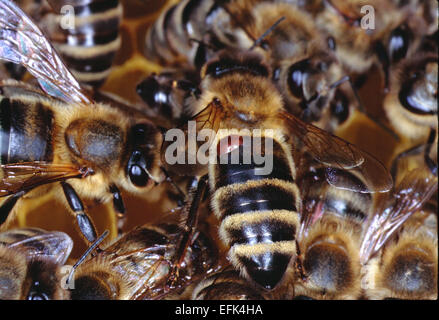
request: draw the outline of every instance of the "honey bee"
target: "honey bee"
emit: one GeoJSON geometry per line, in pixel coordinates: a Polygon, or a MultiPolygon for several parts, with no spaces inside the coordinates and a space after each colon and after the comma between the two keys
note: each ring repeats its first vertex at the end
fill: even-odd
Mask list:
{"type": "MultiPolygon", "coordinates": [[[[336,43],[334,38],[326,36],[318,30],[311,16],[306,12],[291,4],[285,3],[274,3],[262,1],[262,2],[243,12],[250,11],[253,23],[245,26],[247,30],[252,30],[252,39],[270,29],[281,16],[285,19],[263,39],[266,55],[273,69],[273,78],[284,98],[288,110],[306,122],[312,122],[316,125],[326,130],[332,131],[347,120],[353,109],[360,107],[356,101],[352,88],[342,83],[350,80],[334,53],[336,48],[336,43]]],[[[245,19],[247,13],[240,13],[244,16],[235,15],[240,21],[245,19]]]]}
{"type": "Polygon", "coordinates": [[[63,300],[69,297],[69,293],[61,285],[62,274],[60,268],[66,261],[73,247],[73,241],[65,234],[61,232],[49,232],[41,229],[33,228],[25,228],[21,229],[14,229],[0,233],[0,281],[2,285],[0,287],[0,300],[53,300],[63,300]]]}
{"type": "Polygon", "coordinates": [[[137,93],[148,106],[145,112],[150,118],[154,118],[156,123],[168,128],[176,127],[181,121],[187,117],[184,102],[189,94],[198,95],[198,89],[197,84],[199,81],[192,70],[169,70],[156,74],[152,74],[138,84],[136,88],[137,93]]]}
{"type": "Polygon", "coordinates": [[[64,62],[78,81],[96,88],[102,85],[108,76],[116,53],[119,49],[121,44],[119,29],[123,13],[122,5],[116,0],[107,1],[91,0],[77,0],[73,1],[61,0],[33,1],[23,0],[18,2],[23,11],[33,18],[38,24],[62,58],[64,62]]]}
{"type": "MultiPolygon", "coordinates": [[[[331,185],[363,193],[388,191],[392,185],[391,177],[379,161],[351,144],[312,125],[303,122],[284,110],[282,98],[269,77],[271,71],[257,52],[233,52],[223,51],[205,65],[201,70],[200,98],[190,101],[198,134],[209,127],[213,132],[208,142],[209,152],[207,163],[185,164],[172,164],[167,160],[172,144],[165,143],[162,154],[163,162],[171,171],[195,174],[201,177],[197,190],[207,189],[207,180],[211,191],[211,206],[216,216],[221,222],[219,233],[222,240],[230,248],[228,257],[233,265],[245,278],[267,290],[272,290],[282,281],[287,270],[294,262],[298,248],[296,239],[302,207],[301,193],[296,181],[298,174],[305,169],[294,157],[307,153],[325,166],[325,177],[331,185]],[[346,185],[338,173],[344,169],[361,174],[368,184],[366,189],[359,185],[346,185]],[[271,170],[264,167],[260,160],[251,155],[255,149],[272,161],[271,170]],[[249,163],[242,162],[245,151],[249,156],[249,163]],[[232,159],[240,159],[235,163],[231,164],[232,159]]],[[[188,158],[196,152],[187,145],[184,153],[188,158]]],[[[191,213],[196,215],[196,201],[188,203],[191,213]]]]}
{"type": "MultiPolygon", "coordinates": [[[[421,168],[407,174],[404,179],[393,192],[380,199],[374,198],[362,199],[360,195],[347,190],[339,190],[326,186],[319,195],[321,199],[312,211],[306,212],[301,223],[302,232],[299,243],[302,255],[305,279],[298,276],[294,282],[294,299],[358,299],[365,296],[370,299],[369,293],[364,294],[364,262],[369,261],[366,255],[370,247],[377,249],[374,236],[389,237],[404,223],[403,229],[409,222],[404,222],[408,217],[413,214],[426,202],[437,187],[437,180],[422,173],[421,168]],[[378,216],[383,217],[389,213],[393,218],[381,222],[378,226],[372,223],[378,216]],[[383,207],[379,204],[385,199],[388,207],[383,207]]],[[[383,277],[395,277],[407,271],[388,270],[387,276],[382,276],[384,269],[380,262],[371,262],[375,267],[373,276],[378,278],[383,277]]],[[[345,178],[353,183],[362,183],[356,176],[346,174],[345,178]]],[[[416,246],[419,241],[413,241],[412,245],[416,246]]],[[[380,238],[380,246],[384,240],[380,238]]]]}
{"type": "MultiPolygon", "coordinates": [[[[162,13],[148,31],[146,37],[144,54],[150,60],[166,66],[174,66],[182,64],[195,65],[205,63],[197,61],[199,53],[198,46],[199,43],[191,40],[202,40],[207,34],[211,33],[212,28],[228,27],[230,20],[219,1],[209,0],[202,1],[194,0],[184,0],[177,3],[171,3],[165,7],[162,13]]],[[[223,47],[219,39],[217,46],[223,47]]],[[[238,29],[235,34],[242,32],[238,29]]]]}
{"type": "Polygon", "coordinates": [[[424,162],[430,169],[433,173],[437,175],[437,142],[438,128],[437,95],[438,58],[437,53],[424,53],[417,56],[400,62],[392,72],[392,79],[389,93],[385,96],[384,105],[384,109],[391,124],[398,134],[409,141],[410,147],[408,150],[404,150],[396,155],[392,169],[392,174],[396,177],[399,162],[402,158],[416,154],[420,154],[424,153],[424,162]]]}
{"type": "MultiPolygon", "coordinates": [[[[204,26],[206,35],[199,41],[190,43],[192,50],[185,48],[177,55],[180,57],[187,54],[183,60],[187,64],[191,64],[198,69],[217,51],[224,48],[231,50],[243,50],[251,48],[264,54],[274,70],[273,77],[286,102],[285,109],[307,122],[311,122],[320,127],[331,131],[347,121],[354,108],[362,107],[356,99],[356,93],[352,92],[353,88],[343,83],[350,81],[334,53],[335,45],[334,38],[325,36],[317,30],[312,18],[307,12],[290,3],[261,1],[236,1],[217,2],[206,15],[204,26]],[[195,49],[197,42],[199,47],[195,49]]],[[[185,28],[190,23],[195,23],[189,18],[200,19],[196,15],[192,16],[187,13],[198,7],[193,1],[181,2],[162,14],[163,21],[179,21],[179,23],[169,23],[164,25],[160,19],[151,29],[148,38],[160,38],[159,34],[168,41],[154,47],[157,53],[177,42],[169,40],[175,38],[167,35],[179,32],[184,35],[181,41],[189,43],[189,35],[185,28]],[[187,21],[186,25],[181,20],[187,21]]],[[[170,61],[156,60],[164,65],[169,65],[170,61]]],[[[154,59],[154,55],[147,54],[147,57],[154,59]]]]}
{"type": "Polygon", "coordinates": [[[91,299],[96,300],[128,300],[161,299],[177,291],[181,291],[188,285],[213,271],[217,260],[217,249],[204,232],[197,230],[194,234],[190,245],[185,253],[178,280],[170,285],[169,280],[173,266],[175,251],[177,247],[175,241],[183,231],[178,224],[163,223],[154,225],[145,225],[134,229],[124,235],[114,243],[107,246],[104,250],[82,264],[74,271],[74,281],[75,289],[71,291],[71,298],[75,300],[91,299]]]}
{"type": "Polygon", "coordinates": [[[419,170],[412,170],[416,175],[409,173],[410,179],[419,178],[410,184],[406,177],[402,182],[397,197],[393,204],[381,211],[371,219],[364,237],[360,253],[360,260],[363,264],[362,271],[362,285],[365,297],[369,299],[437,299],[438,254],[437,235],[437,178],[426,177],[425,175],[419,174],[419,170]],[[433,195],[432,201],[426,202],[433,195]],[[397,234],[392,237],[392,233],[397,234]]]}
{"type": "Polygon", "coordinates": [[[161,133],[146,117],[134,110],[127,110],[95,102],[89,98],[55,52],[48,41],[37,27],[13,2],[2,0],[0,4],[0,58],[24,65],[30,73],[36,77],[45,93],[21,83],[3,83],[1,87],[1,157],[1,169],[0,197],[10,196],[0,207],[0,223],[5,222],[17,201],[23,196],[35,196],[47,190],[39,186],[57,187],[64,195],[71,213],[75,218],[81,233],[88,242],[93,242],[96,238],[96,230],[81,201],[81,197],[103,201],[113,201],[115,211],[123,218],[125,211],[119,186],[132,193],[141,193],[164,179],[160,166],[160,157],[161,133]]]}
{"type": "Polygon", "coordinates": [[[325,0],[320,1],[320,5],[315,5],[313,14],[320,30],[334,38],[337,44],[335,53],[348,71],[359,73],[366,72],[373,64],[381,64],[384,73],[385,88],[388,88],[388,70],[389,66],[416,51],[420,40],[424,35],[434,33],[437,28],[437,1],[371,1],[355,0],[349,1],[325,0]],[[365,26],[363,22],[368,22],[365,26]]]}
{"type": "MultiPolygon", "coordinates": [[[[324,179],[324,168],[316,164],[302,179],[301,186],[304,191],[304,203],[305,209],[302,216],[299,242],[303,263],[305,278],[303,279],[299,276],[295,279],[292,288],[294,299],[358,299],[361,294],[361,266],[359,260],[359,253],[362,237],[363,226],[370,215],[375,200],[371,194],[355,192],[332,187],[324,179]]],[[[361,177],[345,170],[340,176],[344,180],[346,185],[359,185],[363,189],[368,189],[361,177]]]]}
{"type": "Polygon", "coordinates": [[[195,288],[192,294],[192,299],[195,300],[265,300],[264,296],[253,286],[245,279],[239,276],[239,273],[233,270],[227,270],[212,275],[201,281],[195,288]]]}

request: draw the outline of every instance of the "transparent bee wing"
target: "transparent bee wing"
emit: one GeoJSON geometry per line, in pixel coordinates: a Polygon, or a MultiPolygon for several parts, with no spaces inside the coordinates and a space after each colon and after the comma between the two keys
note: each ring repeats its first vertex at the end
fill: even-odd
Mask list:
{"type": "Polygon", "coordinates": [[[0,243],[7,245],[10,248],[14,248],[25,251],[28,258],[32,259],[38,257],[46,258],[51,260],[57,264],[64,264],[69,256],[73,246],[73,241],[68,235],[62,232],[52,231],[47,231],[37,228],[24,228],[20,229],[16,229],[10,230],[0,233],[0,243]]]}
{"type": "Polygon", "coordinates": [[[27,191],[39,186],[57,181],[60,181],[72,178],[76,178],[85,177],[88,173],[86,168],[80,168],[74,165],[68,164],[56,164],[36,161],[34,162],[28,162],[4,164],[0,165],[3,175],[0,181],[0,198],[14,194],[23,191],[27,191]]]}
{"type": "Polygon", "coordinates": [[[285,123],[290,133],[294,139],[293,143],[299,143],[300,145],[294,147],[298,148],[303,147],[306,152],[319,162],[327,167],[326,172],[326,179],[328,183],[338,188],[364,193],[383,192],[389,191],[393,185],[392,177],[388,171],[382,163],[371,155],[352,144],[336,136],[317,127],[302,121],[296,117],[286,112],[282,112],[279,116],[280,120],[285,123]],[[362,176],[366,184],[344,184],[344,179],[341,179],[344,170],[351,170],[362,176]]]}
{"type": "MultiPolygon", "coordinates": [[[[199,176],[204,175],[207,171],[207,163],[200,163],[197,152],[202,148],[206,148],[207,155],[218,130],[225,116],[226,116],[221,105],[218,100],[214,100],[201,111],[197,114],[184,126],[176,130],[176,135],[178,139],[178,133],[184,132],[184,139],[180,138],[183,143],[175,146],[171,146],[179,141],[169,141],[166,135],[161,150],[161,154],[162,162],[167,170],[176,174],[188,176],[199,176]],[[205,138],[208,140],[198,141],[197,136],[206,131],[205,138]],[[175,161],[174,154],[169,151],[176,150],[180,160],[175,161]]],[[[173,132],[173,129],[167,131],[167,135],[173,132]]]]}
{"type": "Polygon", "coordinates": [[[79,84],[64,64],[61,59],[42,32],[31,20],[14,2],[7,0],[0,0],[0,59],[23,65],[38,81],[43,90],[49,95],[60,99],[68,103],[76,102],[89,104],[93,102],[84,93],[79,84]]]}
{"type": "Polygon", "coordinates": [[[424,205],[438,188],[438,180],[423,169],[419,168],[411,171],[405,176],[393,194],[393,199],[386,198],[376,205],[375,213],[368,222],[366,230],[364,234],[360,252],[360,261],[364,264],[377,252],[382,248],[392,235],[399,230],[405,221],[409,218],[424,205]]]}

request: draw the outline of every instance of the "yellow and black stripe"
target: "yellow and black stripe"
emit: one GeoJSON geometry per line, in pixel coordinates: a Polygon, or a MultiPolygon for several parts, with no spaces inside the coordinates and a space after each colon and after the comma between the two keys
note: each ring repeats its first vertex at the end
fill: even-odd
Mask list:
{"type": "MultiPolygon", "coordinates": [[[[97,87],[103,83],[109,74],[116,52],[120,49],[121,41],[119,30],[123,12],[122,7],[118,0],[100,0],[78,1],[74,2],[62,0],[58,5],[72,5],[74,10],[74,28],[62,28],[61,24],[57,23],[57,28],[50,35],[51,41],[62,56],[70,70],[79,81],[97,87]]],[[[62,16],[56,16],[61,22],[62,16]]]]}
{"type": "MultiPolygon", "coordinates": [[[[292,258],[296,255],[296,231],[298,230],[301,201],[300,193],[295,181],[295,169],[293,160],[285,146],[273,137],[264,136],[263,139],[271,139],[273,150],[262,150],[266,158],[270,157],[273,161],[273,170],[267,175],[258,174],[261,168],[261,164],[257,164],[253,155],[249,164],[230,164],[232,152],[228,154],[229,160],[228,164],[213,164],[211,187],[214,191],[212,202],[215,213],[221,221],[220,236],[230,247],[229,257],[235,266],[243,271],[245,275],[264,288],[269,290],[274,288],[282,279],[292,258]]],[[[240,159],[244,159],[244,148],[242,144],[235,152],[239,152],[240,159]]]]}

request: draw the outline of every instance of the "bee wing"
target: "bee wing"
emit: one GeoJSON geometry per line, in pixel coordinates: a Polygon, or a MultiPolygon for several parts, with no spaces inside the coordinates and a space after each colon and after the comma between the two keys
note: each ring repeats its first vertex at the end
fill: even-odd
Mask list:
{"type": "Polygon", "coordinates": [[[223,107],[217,100],[213,100],[209,105],[190,119],[188,123],[181,127],[176,129],[171,129],[166,132],[163,144],[161,150],[162,162],[166,169],[176,174],[182,174],[186,176],[191,176],[202,175],[206,168],[207,162],[200,161],[197,152],[205,150],[207,155],[210,147],[225,115],[223,107]],[[197,137],[202,135],[209,140],[197,141],[197,137]],[[175,159],[173,152],[177,150],[178,159],[175,159]],[[172,139],[177,136],[177,141],[174,143],[172,139]],[[182,131],[185,137],[180,136],[182,131]],[[176,142],[177,146],[171,146],[176,142]]]}
{"type": "Polygon", "coordinates": [[[407,174],[394,192],[393,201],[389,205],[389,199],[386,198],[376,205],[375,213],[367,223],[367,227],[363,237],[360,253],[360,259],[363,264],[367,262],[374,254],[380,250],[386,242],[402,225],[409,218],[424,205],[438,188],[438,181],[436,177],[430,175],[422,169],[414,169],[407,174]]]}
{"type": "Polygon", "coordinates": [[[57,264],[64,264],[70,254],[73,247],[73,241],[68,235],[62,232],[52,231],[47,231],[37,228],[24,228],[11,230],[0,233],[0,243],[4,244],[11,248],[15,248],[26,252],[26,256],[31,259],[38,257],[48,258],[57,264]]]}
{"type": "Polygon", "coordinates": [[[308,153],[316,160],[326,166],[325,174],[328,183],[338,188],[364,193],[381,192],[387,192],[392,188],[393,184],[391,175],[382,163],[367,152],[363,151],[354,145],[338,137],[315,126],[304,122],[292,115],[284,111],[280,115],[281,121],[284,121],[293,137],[302,145],[297,145],[296,148],[304,147],[308,153]],[[339,179],[343,170],[353,170],[363,177],[367,185],[361,185],[345,184],[343,179],[339,179]]]}
{"type": "Polygon", "coordinates": [[[57,164],[41,162],[24,162],[22,163],[14,163],[1,165],[3,175],[0,184],[0,197],[4,197],[23,191],[28,191],[38,186],[71,178],[85,177],[89,172],[84,168],[79,168],[78,166],[67,164],[57,164]]]}
{"type": "Polygon", "coordinates": [[[61,59],[42,32],[20,8],[14,2],[7,0],[0,0],[0,58],[15,63],[23,65],[38,81],[43,90],[49,95],[60,99],[68,103],[83,103],[90,104],[92,102],[85,94],[79,84],[64,64],[61,59]]]}
{"type": "Polygon", "coordinates": [[[164,284],[170,271],[170,263],[164,256],[166,251],[169,250],[169,246],[165,244],[157,244],[147,247],[124,251],[123,253],[115,254],[110,257],[109,262],[124,275],[124,281],[129,284],[130,292],[126,294],[130,299],[135,300],[141,297],[147,297],[151,298],[155,295],[160,293],[164,288],[164,284]]]}

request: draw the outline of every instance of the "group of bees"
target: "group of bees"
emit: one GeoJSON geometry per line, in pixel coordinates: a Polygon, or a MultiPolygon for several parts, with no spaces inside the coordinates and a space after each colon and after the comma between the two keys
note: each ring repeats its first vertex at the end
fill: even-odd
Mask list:
{"type": "MultiPolygon", "coordinates": [[[[438,138],[437,93],[438,54],[437,47],[438,6],[435,0],[348,0],[194,0],[168,1],[143,38],[144,57],[162,71],[150,74],[132,88],[143,103],[136,105],[102,89],[120,47],[125,2],[114,0],[0,0],[0,177],[0,299],[312,299],[437,299],[438,250],[437,241],[437,148],[438,138]],[[243,158],[245,138],[259,138],[273,146],[261,149],[264,156],[273,160],[273,170],[267,175],[260,175],[263,166],[252,156],[249,163],[210,161],[206,164],[169,164],[164,154],[171,143],[164,138],[168,129],[180,129],[189,138],[187,121],[195,121],[197,133],[210,128],[217,134],[209,140],[209,160],[243,158]],[[50,191],[69,210],[76,228],[88,248],[65,276],[64,269],[74,243],[66,233],[32,227],[10,228],[12,219],[21,214],[18,202],[41,197],[50,191]],[[371,154],[334,135],[358,114],[366,116],[379,131],[390,132],[396,146],[390,162],[384,164],[371,154]],[[121,193],[145,196],[164,183],[168,191],[162,195],[177,204],[175,210],[158,214],[159,221],[124,230],[129,216],[121,193]],[[112,204],[120,236],[101,245],[108,233],[99,234],[83,199],[112,204]],[[380,75],[376,95],[382,95],[382,116],[376,117],[358,93],[373,72],[380,75]],[[73,9],[74,27],[66,27],[65,7],[73,9]]],[[[189,146],[182,150],[189,156],[189,146]]]]}

